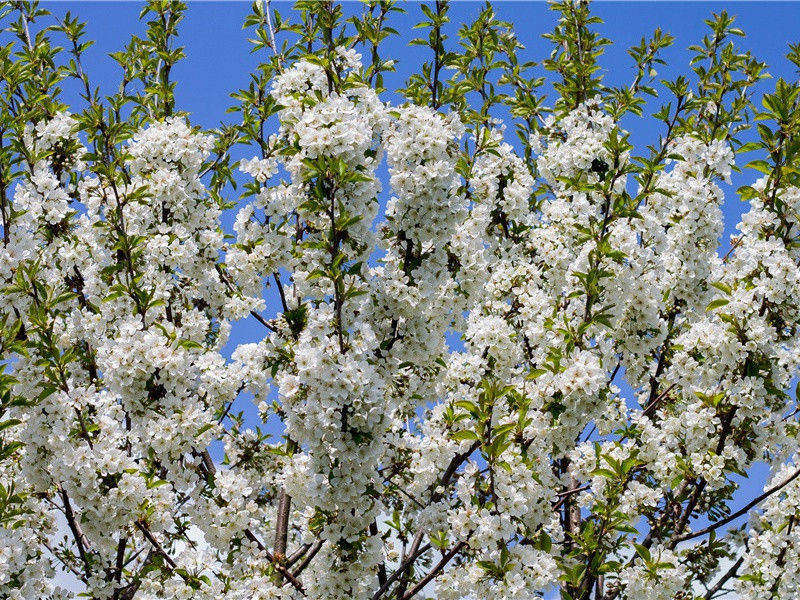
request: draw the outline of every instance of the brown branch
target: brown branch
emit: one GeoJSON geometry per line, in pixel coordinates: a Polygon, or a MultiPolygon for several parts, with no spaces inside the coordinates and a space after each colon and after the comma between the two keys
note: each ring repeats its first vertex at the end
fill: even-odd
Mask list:
{"type": "Polygon", "coordinates": [[[311,547],[311,544],[307,543],[301,545],[297,550],[287,557],[284,563],[287,567],[291,566],[303,557],[308,551],[311,547]]]}
{"type": "Polygon", "coordinates": [[[140,519],[134,523],[154,549],[167,563],[172,570],[176,569],[177,565],[170,555],[165,551],[163,547],[153,535],[146,523],[140,519]]]}
{"type": "Polygon", "coordinates": [[[437,576],[438,576],[454,556],[464,548],[467,544],[463,541],[462,541],[455,544],[453,548],[445,554],[442,557],[438,563],[433,567],[431,569],[427,575],[423,578],[402,597],[402,600],[409,600],[419,592],[437,576]]]}
{"type": "Polygon", "coordinates": [[[281,562],[285,559],[288,540],[288,521],[291,509],[291,498],[286,492],[285,488],[281,488],[279,495],[276,523],[276,528],[274,548],[275,558],[281,562]]]}
{"type": "Polygon", "coordinates": [[[276,284],[281,302],[282,308],[284,312],[288,312],[289,310],[283,286],[278,272],[274,272],[273,277],[276,284]]]}
{"type": "Polygon", "coordinates": [[[289,570],[278,561],[273,554],[269,552],[265,546],[261,542],[253,533],[250,529],[244,529],[245,536],[257,546],[260,551],[264,553],[268,560],[272,563],[275,570],[288,580],[290,584],[304,596],[305,596],[305,591],[302,585],[289,570]]]}
{"type": "Polygon", "coordinates": [[[324,543],[324,540],[318,540],[311,548],[309,552],[305,556],[302,561],[295,570],[293,574],[296,577],[298,577],[320,550],[324,543]]]}
{"type": "Polygon", "coordinates": [[[557,494],[560,498],[554,505],[552,509],[556,511],[560,509],[562,505],[566,502],[568,498],[574,494],[584,491],[590,488],[590,484],[586,484],[581,486],[562,491],[557,494]]]}
{"type": "MultiPolygon", "coordinates": [[[[412,541],[411,547],[409,549],[408,556],[415,556],[418,551],[424,535],[424,529],[419,529],[412,541]]],[[[408,584],[408,579],[409,571],[405,568],[400,580],[397,590],[397,598],[402,598],[406,591],[408,584]]]]}
{"type": "MultiPolygon", "coordinates": [[[[696,486],[684,510],[679,519],[667,547],[673,550],[679,542],[681,537],[681,533],[687,526],[692,513],[700,500],[707,486],[707,481],[702,477],[697,480],[696,486]]],[[[724,447],[725,441],[731,431],[733,420],[738,408],[734,406],[721,417],[721,429],[720,436],[715,450],[715,454],[720,455],[724,447]]]]}
{"type": "Polygon", "coordinates": [[[40,541],[44,547],[57,559],[64,569],[69,570],[75,577],[84,582],[87,580],[86,575],[76,568],[62,559],[56,549],[54,549],[47,539],[40,541]]]}
{"type": "MultiPolygon", "coordinates": [[[[282,565],[285,560],[288,544],[288,539],[289,521],[291,513],[291,497],[286,491],[285,485],[280,488],[276,519],[274,550],[275,557],[282,565]]],[[[291,439],[287,437],[287,452],[293,454],[297,447],[291,439]]],[[[284,307],[286,307],[285,300],[279,278],[276,272],[275,279],[281,291],[281,297],[284,307]]]]}
{"type": "Polygon", "coordinates": [[[674,549],[680,541],[680,532],[684,530],[687,526],[690,518],[702,495],[707,485],[707,480],[700,478],[696,480],[694,489],[679,517],[672,537],[666,546],[670,549],[674,549]]]}
{"type": "MultiPolygon", "coordinates": [[[[443,474],[441,478],[433,488],[434,489],[439,486],[446,486],[457,470],[460,465],[480,446],[480,441],[475,441],[467,450],[454,456],[443,474]]],[[[441,498],[441,494],[434,493],[432,496],[432,501],[437,501],[441,498]]]]}
{"type": "Polygon", "coordinates": [[[673,542],[677,543],[705,535],[733,521],[746,513],[753,507],[768,497],[780,490],[794,480],[800,475],[800,467],[794,473],[783,482],[770,488],[734,513],[700,530],[682,535],[673,538],[673,542]]]}
{"type": "MultiPolygon", "coordinates": [[[[117,584],[121,582],[124,566],[125,552],[128,540],[127,536],[123,536],[118,543],[116,555],[115,569],[113,573],[113,577],[117,584]]],[[[112,600],[118,600],[120,591],[120,588],[115,586],[112,596],[112,600]]]]}
{"type": "Polygon", "coordinates": [[[84,569],[87,577],[91,576],[91,566],[88,555],[87,550],[89,546],[88,541],[82,530],[71,505],[67,492],[63,488],[59,486],[59,493],[62,500],[64,512],[67,522],[77,546],[80,557],[84,565],[84,569]]]}
{"type": "MultiPolygon", "coordinates": [[[[301,594],[305,595],[305,591],[302,585],[292,573],[271,553],[267,549],[259,539],[254,534],[250,529],[245,529],[244,534],[249,540],[255,543],[259,550],[265,553],[267,558],[273,565],[277,572],[288,580],[301,594]]],[[[200,454],[203,466],[208,474],[212,475],[216,472],[216,468],[207,449],[204,449],[200,454]]],[[[321,543],[314,550],[309,553],[301,566],[296,572],[298,574],[318,551],[321,543]]]]}
{"type": "Polygon", "coordinates": [[[664,398],[668,397],[669,392],[676,387],[677,384],[674,383],[669,386],[650,402],[642,411],[642,415],[647,416],[654,412],[658,405],[664,398]]]}
{"type": "MultiPolygon", "coordinates": [[[[775,562],[778,567],[778,574],[770,589],[770,600],[774,599],[784,573],[785,557],[789,546],[784,544],[775,562]]],[[[791,534],[795,521],[795,516],[793,515],[789,518],[786,532],[787,538],[790,539],[791,534]]]]}
{"type": "Polygon", "coordinates": [[[420,556],[432,547],[430,544],[425,544],[412,553],[410,552],[397,569],[388,577],[386,581],[376,592],[372,597],[372,600],[378,600],[390,587],[394,582],[406,572],[416,560],[420,556]]]}
{"type": "MultiPolygon", "coordinates": [[[[378,565],[377,576],[378,581],[378,585],[381,586],[386,582],[387,576],[386,568],[386,564],[385,560],[381,560],[378,565]]],[[[373,519],[373,520],[368,529],[369,535],[373,537],[373,538],[378,537],[379,533],[377,519],[373,519]]]]}
{"type": "Polygon", "coordinates": [[[715,594],[722,590],[723,587],[726,582],[736,575],[737,571],[744,561],[744,556],[741,556],[730,568],[724,575],[722,575],[715,585],[707,591],[704,597],[704,600],[711,600],[715,594]]]}
{"type": "MultiPolygon", "coordinates": [[[[238,292],[233,284],[226,275],[220,266],[218,264],[216,268],[221,280],[230,292],[238,292]]],[[[257,321],[270,331],[277,332],[276,328],[269,323],[266,319],[254,310],[250,310],[250,315],[254,317],[257,321]]]]}

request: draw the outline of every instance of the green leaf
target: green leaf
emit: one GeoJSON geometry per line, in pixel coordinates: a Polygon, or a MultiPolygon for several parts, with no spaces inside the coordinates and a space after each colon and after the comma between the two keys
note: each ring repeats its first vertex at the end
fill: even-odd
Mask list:
{"type": "Polygon", "coordinates": [[[727,305],[731,300],[724,298],[718,298],[709,303],[705,311],[710,311],[723,306],[727,305]]]}
{"type": "Polygon", "coordinates": [[[457,441],[461,441],[466,440],[475,441],[479,439],[478,435],[474,431],[470,430],[459,430],[451,433],[451,438],[457,441]]]}
{"type": "Polygon", "coordinates": [[[634,542],[633,545],[637,553],[642,559],[648,565],[652,563],[652,558],[649,549],[642,545],[634,542]]]}

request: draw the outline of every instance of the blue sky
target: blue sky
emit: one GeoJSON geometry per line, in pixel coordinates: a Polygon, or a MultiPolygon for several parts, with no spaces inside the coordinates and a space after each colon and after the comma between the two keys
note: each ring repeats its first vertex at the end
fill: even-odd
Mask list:
{"type": "MultiPolygon", "coordinates": [[[[799,41],[800,3],[777,2],[597,2],[593,10],[605,21],[597,29],[614,42],[601,60],[605,81],[610,84],[628,83],[633,76],[632,62],[625,50],[658,27],[676,36],[676,43],[662,55],[668,64],[658,68],[658,77],[669,78],[688,71],[689,45],[699,42],[707,30],[703,22],[711,13],[724,10],[737,15],[737,23],[748,35],[739,43],[768,64],[768,70],[775,77],[794,78],[792,67],[784,57],[788,43],[799,41]]],[[[246,2],[191,2],[181,30],[180,43],[185,46],[187,57],[172,70],[173,78],[179,82],[176,92],[178,109],[188,112],[193,123],[208,128],[236,117],[224,113],[231,104],[229,93],[247,85],[249,74],[259,58],[250,54],[250,47],[241,25],[250,8],[246,2]]],[[[144,26],[138,21],[139,3],[117,2],[50,2],[43,5],[58,16],[69,10],[87,23],[87,35],[97,43],[86,55],[86,66],[94,84],[109,92],[116,88],[120,72],[107,53],[121,49],[132,33],[142,34],[144,26]]],[[[517,35],[526,48],[521,55],[527,60],[540,60],[548,55],[551,45],[540,36],[553,28],[554,15],[544,2],[508,2],[495,4],[498,16],[514,24],[517,35]]],[[[429,56],[423,48],[406,46],[407,40],[416,35],[410,28],[422,17],[417,3],[407,3],[407,15],[394,15],[392,24],[401,34],[389,39],[383,54],[397,60],[398,74],[387,76],[386,85],[389,89],[397,87],[429,56]]],[[[722,246],[724,251],[745,206],[732,193],[738,186],[751,182],[755,174],[747,173],[735,177],[724,208],[726,228],[722,246]]],[[[623,124],[631,133],[631,141],[639,148],[655,141],[660,130],[658,123],[632,117],[623,124]]],[[[229,349],[242,342],[259,340],[264,332],[259,324],[250,319],[235,326],[229,349]]],[[[483,4],[476,2],[455,3],[450,11],[453,29],[462,22],[469,22],[480,10],[483,4]]],[[[272,6],[287,16],[292,11],[290,3],[273,2],[272,6]]],[[[65,100],[79,104],[75,91],[68,86],[65,100]]],[[[361,10],[359,3],[345,3],[345,13],[361,10]]],[[[760,483],[751,483],[741,492],[748,497],[760,483]]],[[[278,309],[275,300],[270,298],[268,312],[278,309]]],[[[225,218],[226,228],[230,228],[233,218],[233,212],[225,218]]],[[[756,482],[762,479],[764,469],[756,468],[756,482]]],[[[774,84],[768,79],[760,89],[768,90],[774,84]]],[[[650,103],[650,110],[658,109],[658,103],[650,103]]],[[[251,412],[245,400],[241,409],[251,412]]],[[[397,99],[387,94],[386,100],[397,99]]]]}

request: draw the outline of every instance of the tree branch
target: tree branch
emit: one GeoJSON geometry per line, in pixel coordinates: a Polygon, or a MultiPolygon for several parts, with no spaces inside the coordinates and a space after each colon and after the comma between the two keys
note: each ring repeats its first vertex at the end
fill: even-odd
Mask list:
{"type": "Polygon", "coordinates": [[[304,596],[305,596],[305,590],[301,583],[296,579],[294,575],[279,562],[272,553],[270,553],[257,537],[253,533],[250,529],[245,529],[244,534],[250,541],[254,542],[260,551],[264,553],[268,560],[272,563],[275,570],[288,580],[290,584],[304,596]]]}
{"type": "Polygon", "coordinates": [[[65,515],[67,522],[77,546],[80,557],[84,565],[84,570],[87,577],[91,576],[91,563],[90,563],[87,550],[89,546],[88,542],[82,530],[71,505],[68,494],[63,488],[59,486],[59,491],[62,501],[65,515]]]}
{"type": "Polygon", "coordinates": [[[423,578],[402,597],[402,600],[409,600],[419,592],[443,570],[453,557],[467,545],[466,542],[461,541],[455,544],[453,548],[445,554],[442,557],[438,563],[433,567],[431,569],[427,575],[423,578]]]}
{"type": "Polygon", "coordinates": [[[677,543],[705,535],[733,521],[746,513],[753,507],[761,502],[768,497],[777,492],[794,480],[800,475],[800,467],[792,475],[783,482],[770,488],[734,513],[700,530],[682,535],[673,538],[673,542],[677,543]]]}

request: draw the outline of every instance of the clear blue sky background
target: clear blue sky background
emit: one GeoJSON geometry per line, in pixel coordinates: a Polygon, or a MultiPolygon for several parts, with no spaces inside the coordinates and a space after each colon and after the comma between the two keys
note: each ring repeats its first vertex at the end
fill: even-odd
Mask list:
{"type": "MultiPolygon", "coordinates": [[[[737,15],[737,23],[748,35],[740,44],[768,63],[768,70],[776,77],[792,78],[796,75],[784,57],[788,43],[800,41],[800,3],[773,2],[597,2],[593,9],[605,22],[596,28],[614,42],[601,60],[605,81],[610,84],[624,84],[633,78],[632,62],[625,50],[658,27],[676,36],[675,45],[663,54],[668,64],[659,68],[659,77],[670,78],[688,71],[689,45],[699,42],[707,30],[703,22],[711,13],[724,10],[737,15]]],[[[187,57],[172,70],[173,78],[179,82],[176,93],[178,109],[190,112],[192,123],[210,128],[223,120],[230,121],[236,115],[225,115],[225,109],[231,105],[230,92],[247,85],[249,74],[259,58],[250,54],[247,33],[240,28],[250,5],[244,2],[190,2],[187,16],[181,27],[181,44],[185,46],[187,57]]],[[[87,22],[87,36],[97,42],[87,55],[86,66],[95,84],[110,92],[118,85],[119,69],[107,54],[122,48],[132,33],[142,34],[144,26],[138,21],[139,3],[73,2],[43,3],[56,15],[68,10],[87,22]]],[[[500,18],[513,22],[518,37],[526,48],[522,55],[526,60],[540,60],[548,55],[551,44],[540,35],[553,29],[554,14],[544,2],[501,2],[494,5],[500,18]]],[[[389,39],[383,53],[398,60],[398,74],[387,76],[386,85],[390,90],[400,85],[429,56],[423,48],[406,46],[407,41],[418,34],[410,28],[422,17],[418,4],[408,2],[406,15],[394,15],[392,24],[401,34],[389,39]]],[[[738,186],[751,182],[755,176],[753,172],[735,176],[724,208],[726,227],[722,246],[724,251],[745,206],[732,193],[738,186]]],[[[656,140],[660,127],[647,119],[630,118],[623,124],[632,134],[632,142],[639,148],[656,140]]],[[[261,326],[251,319],[235,326],[229,350],[244,341],[255,341],[264,335],[261,326]]],[[[483,6],[477,2],[454,3],[451,10],[453,29],[462,22],[470,22],[483,6]]],[[[764,468],[755,468],[753,480],[739,494],[748,498],[764,479],[764,468]]],[[[293,11],[290,3],[273,2],[271,6],[286,15],[293,11]]],[[[359,3],[345,3],[345,13],[360,11],[359,3]]],[[[243,397],[240,408],[251,415],[252,411],[243,397]]],[[[67,99],[77,100],[76,92],[67,88],[67,99]]],[[[229,230],[234,215],[226,214],[225,223],[229,230]]],[[[765,91],[774,85],[768,79],[760,88],[765,91]]],[[[277,310],[275,299],[270,299],[269,311],[277,310]]],[[[658,109],[658,103],[650,103],[649,109],[658,109]]],[[[388,101],[397,98],[387,94],[388,101]]]]}

